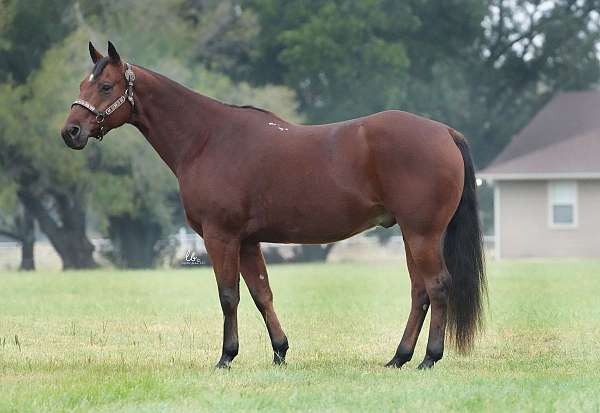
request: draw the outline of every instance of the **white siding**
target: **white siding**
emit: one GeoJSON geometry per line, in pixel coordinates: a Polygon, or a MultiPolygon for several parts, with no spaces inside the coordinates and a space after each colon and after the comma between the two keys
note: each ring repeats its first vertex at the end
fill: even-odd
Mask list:
{"type": "Polygon", "coordinates": [[[498,236],[500,240],[499,253],[502,258],[551,257],[591,257],[600,258],[600,180],[577,180],[576,191],[576,224],[564,227],[551,225],[551,193],[549,181],[497,181],[498,190],[498,215],[495,220],[499,223],[498,236]]]}

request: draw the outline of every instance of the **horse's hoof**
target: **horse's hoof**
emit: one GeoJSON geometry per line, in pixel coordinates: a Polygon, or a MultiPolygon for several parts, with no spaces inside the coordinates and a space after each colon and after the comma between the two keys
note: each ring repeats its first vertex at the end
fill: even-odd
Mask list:
{"type": "Polygon", "coordinates": [[[384,367],[389,368],[401,368],[405,363],[395,357],[394,358],[384,365],[384,367]]]}
{"type": "Polygon", "coordinates": [[[231,360],[225,360],[221,359],[215,366],[216,369],[227,369],[227,370],[231,368],[231,360]]]}
{"type": "Polygon", "coordinates": [[[386,368],[401,368],[401,367],[412,359],[412,353],[402,352],[397,351],[393,358],[386,364],[385,365],[386,368]]]}
{"type": "Polygon", "coordinates": [[[281,365],[286,365],[285,356],[286,355],[280,355],[280,354],[276,352],[274,354],[273,363],[274,365],[283,366],[281,365]]]}
{"type": "Polygon", "coordinates": [[[419,364],[418,369],[421,370],[425,370],[430,369],[434,366],[435,362],[432,359],[426,358],[419,364]]]}
{"type": "Polygon", "coordinates": [[[285,336],[283,342],[277,342],[273,343],[273,349],[274,353],[273,360],[273,364],[278,365],[286,365],[285,359],[287,352],[289,348],[288,341],[285,336]]]}

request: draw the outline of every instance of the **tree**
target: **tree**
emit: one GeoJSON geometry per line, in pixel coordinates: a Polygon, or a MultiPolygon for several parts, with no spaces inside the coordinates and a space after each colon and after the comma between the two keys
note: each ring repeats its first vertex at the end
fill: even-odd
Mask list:
{"type": "Polygon", "coordinates": [[[85,201],[87,181],[85,163],[66,150],[57,133],[63,120],[65,107],[72,98],[69,91],[76,90],[76,82],[83,70],[78,71],[78,61],[69,48],[55,49],[46,54],[39,70],[30,76],[27,83],[20,85],[5,84],[1,86],[0,105],[4,110],[0,111],[0,151],[1,157],[0,166],[17,186],[16,193],[22,204],[35,218],[61,257],[65,269],[95,267],[95,263],[92,254],[94,249],[86,233],[86,212],[85,201]],[[72,65],[56,64],[68,60],[72,65]],[[78,72],[74,77],[69,71],[78,72]],[[72,82],[71,90],[67,85],[72,82]]]}
{"type": "MultiPolygon", "coordinates": [[[[45,50],[68,34],[72,27],[67,22],[69,12],[65,13],[63,7],[69,9],[71,2],[34,0],[29,2],[19,2],[12,0],[1,0],[0,5],[0,81],[7,81],[19,83],[24,83],[30,74],[38,67],[45,50]]],[[[15,196],[5,196],[0,202],[0,209],[4,211],[0,223],[2,233],[20,242],[22,250],[21,269],[26,270],[34,269],[35,217],[29,206],[23,203],[21,197],[17,195],[17,188],[10,182],[3,189],[10,188],[10,193],[15,196]]],[[[4,152],[0,160],[0,171],[10,169],[10,163],[14,164],[14,159],[11,159],[10,147],[0,144],[4,152]]],[[[0,134],[6,133],[5,129],[0,127],[0,134]]]]}
{"type": "Polygon", "coordinates": [[[35,270],[34,250],[35,236],[35,221],[32,213],[24,204],[19,201],[16,191],[16,185],[8,180],[5,175],[0,178],[0,235],[13,239],[21,244],[21,260],[19,269],[23,271],[35,270]]]}
{"type": "Polygon", "coordinates": [[[600,6],[600,2],[596,0],[577,1],[573,0],[541,1],[520,1],[515,4],[505,0],[492,0],[488,14],[483,21],[484,33],[477,43],[478,54],[471,57],[466,73],[473,103],[471,120],[464,128],[474,139],[474,149],[478,156],[480,165],[485,165],[494,157],[518,130],[522,128],[541,107],[558,92],[566,90],[583,90],[598,82],[600,74],[597,46],[600,40],[600,30],[597,11],[600,6]]]}
{"type": "Polygon", "coordinates": [[[32,71],[37,68],[46,50],[64,38],[74,29],[70,21],[72,17],[72,0],[30,0],[26,1],[10,0],[0,0],[0,81],[11,80],[17,83],[23,83],[32,71]]]}
{"type": "Polygon", "coordinates": [[[179,13],[185,21],[189,23],[189,30],[194,32],[194,43],[192,49],[194,58],[206,68],[212,72],[221,73],[236,79],[244,79],[252,72],[252,61],[256,58],[257,49],[254,44],[261,29],[256,14],[242,6],[242,2],[231,0],[186,0],[181,4],[179,13]]]}
{"type": "Polygon", "coordinates": [[[108,236],[112,243],[112,250],[107,254],[116,266],[128,268],[149,268],[155,266],[161,257],[162,250],[160,241],[173,230],[173,219],[174,211],[178,206],[176,181],[168,169],[161,165],[161,161],[144,139],[132,126],[125,126],[109,134],[101,145],[96,145],[93,153],[87,159],[88,168],[95,177],[90,188],[91,199],[90,207],[99,223],[98,230],[108,236]]]}
{"type": "Polygon", "coordinates": [[[250,79],[259,84],[274,82],[284,84],[294,89],[299,97],[301,110],[311,122],[325,122],[354,117],[379,110],[389,105],[388,89],[404,79],[409,62],[402,35],[417,23],[407,4],[383,0],[353,1],[292,1],[283,3],[269,0],[255,0],[249,2],[250,8],[257,13],[261,28],[257,43],[259,48],[250,79]]]}

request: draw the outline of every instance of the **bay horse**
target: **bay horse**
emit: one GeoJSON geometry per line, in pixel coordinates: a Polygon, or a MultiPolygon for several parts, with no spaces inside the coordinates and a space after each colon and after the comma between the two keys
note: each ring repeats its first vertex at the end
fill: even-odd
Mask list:
{"type": "Polygon", "coordinates": [[[61,133],[64,142],[72,149],[84,149],[89,137],[101,138],[109,131],[128,122],[138,128],[178,179],[181,199],[189,225],[203,238],[214,269],[224,320],[222,354],[216,367],[228,367],[238,352],[237,312],[240,272],[266,325],[274,353],[274,364],[284,364],[289,343],[276,314],[260,242],[322,244],[341,240],[378,225],[386,227],[399,224],[405,243],[406,259],[411,281],[412,304],[405,330],[394,356],[386,366],[399,368],[411,359],[427,312],[431,306],[430,328],[425,357],[418,368],[429,368],[442,358],[446,333],[461,353],[469,351],[482,324],[482,312],[486,286],[480,225],[478,217],[474,168],[466,140],[460,133],[443,124],[401,111],[387,111],[343,122],[324,125],[299,125],[288,122],[265,110],[247,106],[228,105],[196,93],[165,77],[146,69],[123,62],[112,43],[108,43],[108,56],[101,55],[90,42],[89,51],[94,67],[81,83],[79,99],[74,102],[61,133]]]}

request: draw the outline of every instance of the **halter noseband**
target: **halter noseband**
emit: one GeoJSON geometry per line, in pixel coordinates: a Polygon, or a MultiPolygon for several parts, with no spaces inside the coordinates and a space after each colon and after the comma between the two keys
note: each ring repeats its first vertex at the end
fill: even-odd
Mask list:
{"type": "Polygon", "coordinates": [[[97,110],[95,106],[88,102],[82,99],[77,99],[72,103],[71,107],[78,105],[83,107],[93,113],[96,117],[96,121],[100,126],[99,134],[96,138],[101,141],[106,132],[102,124],[107,117],[127,101],[131,102],[130,103],[133,110],[134,106],[133,90],[135,77],[132,67],[129,63],[125,63],[126,67],[125,74],[125,78],[128,85],[123,95],[118,98],[109,106],[103,111],[97,110]]]}

